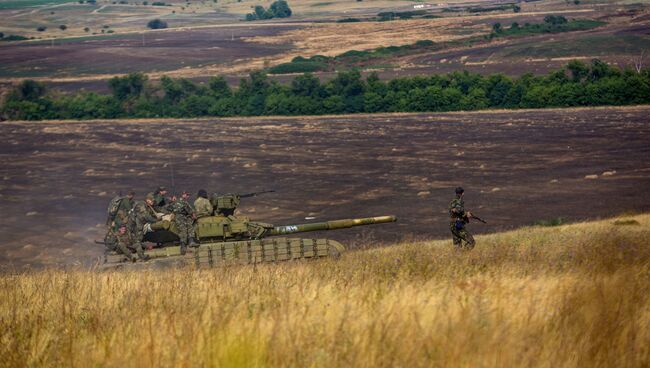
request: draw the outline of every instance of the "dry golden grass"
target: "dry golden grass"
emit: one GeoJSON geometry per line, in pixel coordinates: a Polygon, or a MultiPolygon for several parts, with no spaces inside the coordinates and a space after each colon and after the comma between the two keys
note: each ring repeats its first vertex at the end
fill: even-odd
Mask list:
{"type": "Polygon", "coordinates": [[[448,366],[641,367],[650,365],[650,215],[639,215],[597,222],[549,228],[526,228],[511,232],[478,237],[478,247],[469,253],[452,251],[450,241],[406,244],[367,251],[350,252],[338,261],[292,263],[254,267],[234,267],[197,271],[189,269],[99,273],[75,270],[52,270],[0,276],[0,366],[27,366],[318,366],[448,366]]]}

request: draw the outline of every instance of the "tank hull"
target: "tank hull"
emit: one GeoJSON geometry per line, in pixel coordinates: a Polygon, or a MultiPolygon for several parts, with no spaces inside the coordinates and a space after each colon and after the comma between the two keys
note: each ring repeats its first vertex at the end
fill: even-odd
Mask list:
{"type": "Polygon", "coordinates": [[[204,243],[195,248],[189,248],[185,255],[181,255],[179,246],[170,246],[144,251],[151,258],[147,261],[132,263],[127,261],[125,256],[112,252],[105,255],[102,262],[99,266],[100,269],[136,269],[149,267],[184,266],[193,266],[197,268],[206,268],[237,264],[248,264],[271,263],[298,260],[310,260],[328,257],[337,258],[346,250],[340,242],[328,239],[287,238],[275,237],[256,240],[250,240],[204,243]]]}

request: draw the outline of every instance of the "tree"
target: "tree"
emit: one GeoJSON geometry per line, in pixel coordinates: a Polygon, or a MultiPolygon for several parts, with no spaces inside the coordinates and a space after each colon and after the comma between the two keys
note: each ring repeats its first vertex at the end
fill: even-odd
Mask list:
{"type": "Polygon", "coordinates": [[[565,24],[569,21],[563,16],[549,15],[544,17],[544,22],[551,25],[555,26],[565,24]]]}
{"type": "Polygon", "coordinates": [[[0,32],[0,39],[4,38],[4,33],[2,32],[0,32]]]}
{"type": "Polygon", "coordinates": [[[320,97],[322,90],[319,79],[311,74],[307,73],[293,79],[291,85],[291,92],[296,96],[305,96],[317,98],[320,97]]]}
{"type": "Polygon", "coordinates": [[[67,28],[67,26],[65,25],[60,25],[59,28],[60,30],[65,31],[67,28]]]}
{"type": "Polygon", "coordinates": [[[43,26],[39,26],[35,29],[39,32],[43,32],[48,28],[44,26],[43,26]]]}
{"type": "Polygon", "coordinates": [[[160,19],[156,19],[152,20],[147,23],[147,27],[151,29],[163,29],[168,27],[167,23],[163,21],[160,19]]]}
{"type": "Polygon", "coordinates": [[[208,83],[209,88],[214,97],[218,99],[231,96],[232,92],[227,82],[223,76],[211,77],[208,83]]]}
{"type": "Polygon", "coordinates": [[[119,101],[124,101],[128,99],[132,99],[140,96],[140,95],[144,89],[147,76],[141,73],[132,73],[124,77],[114,77],[109,80],[109,86],[114,97],[119,101]]]}
{"type": "Polygon", "coordinates": [[[502,25],[498,22],[492,25],[494,26],[492,27],[493,31],[493,32],[498,34],[502,32],[502,25]]]}
{"type": "Polygon", "coordinates": [[[573,60],[568,63],[566,68],[570,73],[574,82],[579,82],[589,74],[589,67],[584,63],[578,60],[573,60]]]}
{"type": "Polygon", "coordinates": [[[521,11],[521,7],[518,5],[513,5],[513,12],[515,13],[519,13],[521,11]]]}
{"type": "Polygon", "coordinates": [[[280,18],[284,18],[289,17],[292,15],[292,11],[289,6],[286,0],[279,0],[274,2],[273,2],[269,8],[274,17],[280,18]]]}

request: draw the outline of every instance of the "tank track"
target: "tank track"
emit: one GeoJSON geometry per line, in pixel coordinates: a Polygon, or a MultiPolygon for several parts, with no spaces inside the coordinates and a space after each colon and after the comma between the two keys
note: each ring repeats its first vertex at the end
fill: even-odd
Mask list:
{"type": "Polygon", "coordinates": [[[304,259],[316,259],[328,257],[337,258],[346,250],[340,242],[328,239],[286,238],[269,238],[267,239],[205,243],[195,248],[188,248],[188,252],[184,255],[180,255],[180,246],[170,246],[144,251],[150,257],[149,261],[133,263],[129,262],[125,256],[112,252],[103,256],[103,263],[99,265],[100,269],[140,268],[147,265],[154,266],[182,266],[193,265],[197,268],[206,268],[237,264],[249,264],[270,263],[304,259]]]}

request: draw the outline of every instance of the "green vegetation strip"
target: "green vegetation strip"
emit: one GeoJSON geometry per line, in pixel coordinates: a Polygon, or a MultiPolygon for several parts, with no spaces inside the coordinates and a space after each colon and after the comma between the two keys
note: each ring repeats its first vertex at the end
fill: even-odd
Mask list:
{"type": "Polygon", "coordinates": [[[533,24],[525,23],[523,26],[516,22],[512,23],[509,28],[505,28],[499,23],[493,24],[493,30],[487,38],[514,36],[524,36],[548,33],[557,33],[588,30],[607,24],[606,22],[584,19],[574,19],[569,21],[562,16],[549,15],[544,18],[544,23],[538,24],[533,24]]]}
{"type": "Polygon", "coordinates": [[[70,0],[9,0],[5,1],[0,1],[0,9],[18,9],[23,8],[40,6],[49,5],[53,5],[72,2],[74,2],[70,0]]]}
{"type": "Polygon", "coordinates": [[[242,79],[238,89],[231,89],[223,77],[214,77],[206,84],[196,84],[188,80],[163,77],[158,84],[149,83],[145,75],[137,73],[109,80],[110,95],[82,92],[70,96],[48,91],[41,83],[26,80],[9,93],[0,110],[2,118],[12,120],[123,118],[225,116],[299,115],[390,112],[422,112],[472,110],[491,108],[531,108],[650,104],[650,69],[637,70],[614,67],[596,59],[589,64],[573,60],[564,68],[543,76],[524,75],[514,79],[500,74],[485,76],[464,71],[438,75],[398,78],[385,82],[380,80],[374,73],[363,80],[358,70],[340,72],[332,79],[324,83],[311,74],[304,74],[293,79],[288,86],[270,80],[263,71],[252,72],[248,79],[242,79]]]}

